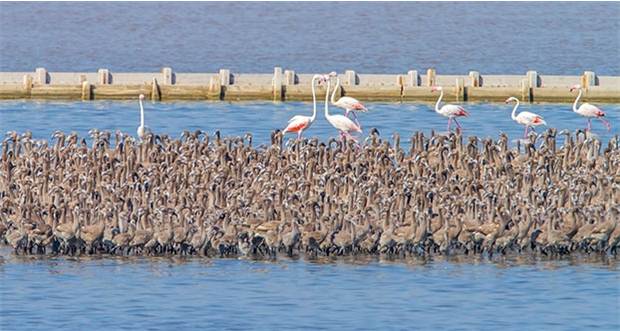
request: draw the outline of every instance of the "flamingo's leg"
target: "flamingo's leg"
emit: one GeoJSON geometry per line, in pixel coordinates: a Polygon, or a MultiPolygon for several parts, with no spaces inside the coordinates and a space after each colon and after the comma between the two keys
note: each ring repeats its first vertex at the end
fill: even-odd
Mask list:
{"type": "Polygon", "coordinates": [[[528,128],[527,124],[525,127],[524,136],[524,138],[527,138],[528,128]]]}
{"type": "Polygon", "coordinates": [[[358,118],[355,111],[351,111],[351,112],[353,115],[356,125],[361,129],[361,124],[359,123],[358,118]]]}
{"type": "Polygon", "coordinates": [[[452,118],[450,116],[449,118],[447,127],[447,131],[450,132],[450,127],[452,118]]]}
{"type": "Polygon", "coordinates": [[[302,135],[302,131],[304,130],[299,130],[297,134],[297,139],[300,140],[302,135]]]}
{"type": "Polygon", "coordinates": [[[588,125],[586,131],[591,131],[591,119],[589,118],[586,120],[588,121],[588,125]]]}
{"type": "Polygon", "coordinates": [[[462,128],[460,124],[459,123],[455,117],[454,120],[458,128],[461,129],[462,128]]]}

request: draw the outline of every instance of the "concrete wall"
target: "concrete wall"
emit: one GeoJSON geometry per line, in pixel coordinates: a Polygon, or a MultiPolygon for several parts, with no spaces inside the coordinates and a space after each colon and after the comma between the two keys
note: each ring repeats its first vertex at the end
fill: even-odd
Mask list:
{"type": "MultiPolygon", "coordinates": [[[[44,68],[37,68],[32,72],[0,72],[0,99],[23,98],[66,99],[131,99],[142,93],[154,100],[179,100],[183,99],[198,100],[311,100],[311,80],[314,74],[305,74],[277,67],[270,74],[236,73],[224,68],[214,73],[177,73],[167,67],[158,72],[148,73],[133,73],[113,72],[107,69],[100,69],[96,72],[49,72],[44,68]]],[[[603,102],[620,102],[620,76],[598,76],[593,72],[587,71],[580,76],[543,75],[531,70],[521,75],[488,75],[475,71],[460,75],[438,75],[433,68],[425,71],[410,70],[401,74],[366,74],[348,70],[337,75],[341,83],[337,96],[349,95],[365,101],[418,101],[435,100],[438,93],[432,93],[430,87],[434,85],[444,86],[446,101],[502,101],[513,95],[527,101],[571,102],[575,95],[569,91],[570,85],[581,84],[586,90],[584,100],[603,102]]],[[[320,100],[324,97],[325,86],[316,88],[320,100]]]]}

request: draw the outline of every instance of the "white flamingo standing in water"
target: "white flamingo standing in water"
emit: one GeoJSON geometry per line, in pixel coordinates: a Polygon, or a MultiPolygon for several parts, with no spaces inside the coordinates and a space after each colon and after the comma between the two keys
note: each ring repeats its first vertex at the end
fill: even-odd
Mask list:
{"type": "Polygon", "coordinates": [[[357,138],[356,140],[349,132],[362,132],[361,128],[349,118],[345,116],[337,114],[338,115],[329,115],[329,95],[331,82],[328,78],[327,83],[327,89],[325,99],[325,116],[328,122],[333,126],[340,131],[341,139],[344,141],[347,137],[357,142],[357,138]]]}
{"type": "Polygon", "coordinates": [[[353,115],[356,123],[358,127],[362,127],[361,126],[357,118],[356,111],[363,112],[367,112],[368,110],[361,102],[354,98],[346,96],[339,98],[336,102],[335,97],[336,92],[339,90],[340,84],[340,80],[336,72],[332,72],[328,75],[331,77],[336,77],[336,85],[331,95],[331,101],[332,105],[345,109],[345,116],[348,116],[351,112],[353,115]]]}
{"type": "Polygon", "coordinates": [[[151,132],[150,128],[146,127],[144,122],[144,110],[143,105],[144,95],[140,93],[139,97],[140,115],[140,125],[137,130],[137,134],[140,139],[143,140],[145,139],[147,134],[151,133],[151,132]]]}
{"type": "Polygon", "coordinates": [[[520,124],[525,126],[524,138],[527,137],[529,127],[535,127],[541,125],[547,125],[547,124],[542,117],[536,114],[526,111],[521,112],[516,116],[516,111],[520,104],[520,101],[514,97],[510,97],[504,102],[508,103],[512,101],[517,101],[512,111],[511,117],[515,121],[520,124]]]}
{"type": "Polygon", "coordinates": [[[312,85],[313,107],[313,115],[311,116],[297,115],[293,117],[288,121],[288,125],[283,131],[284,135],[288,132],[293,132],[297,133],[297,138],[301,140],[302,132],[308,129],[316,119],[317,105],[316,95],[315,88],[315,81],[319,78],[319,84],[325,80],[324,76],[318,75],[314,75],[312,79],[312,85]]]}
{"type": "Polygon", "coordinates": [[[571,92],[578,88],[579,92],[578,95],[574,102],[573,107],[573,111],[578,114],[587,118],[588,124],[586,131],[591,131],[591,119],[596,118],[600,120],[604,124],[608,131],[612,130],[611,129],[611,125],[608,121],[604,120],[605,114],[602,110],[597,107],[593,105],[588,103],[584,103],[577,109],[577,104],[582,95],[583,90],[580,85],[574,85],[570,90],[571,92]]]}
{"type": "Polygon", "coordinates": [[[444,94],[442,86],[433,86],[431,89],[432,92],[440,91],[440,95],[436,103],[435,107],[435,111],[439,114],[443,116],[448,117],[448,122],[447,129],[449,132],[452,119],[460,130],[461,126],[457,121],[456,117],[469,116],[468,112],[466,112],[464,108],[460,106],[451,104],[446,104],[439,108],[439,105],[442,99],[444,94]]]}

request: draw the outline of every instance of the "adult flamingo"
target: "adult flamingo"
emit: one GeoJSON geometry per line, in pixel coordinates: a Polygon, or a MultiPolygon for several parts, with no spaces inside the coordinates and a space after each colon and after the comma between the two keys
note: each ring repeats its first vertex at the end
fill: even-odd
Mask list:
{"type": "Polygon", "coordinates": [[[368,110],[361,102],[354,98],[346,96],[339,98],[336,102],[335,97],[336,92],[339,90],[340,84],[340,80],[336,72],[332,72],[328,75],[331,77],[336,77],[336,85],[331,95],[331,101],[332,105],[345,109],[345,117],[352,113],[355,119],[357,126],[362,127],[359,123],[357,118],[356,111],[367,112],[368,110]]]}
{"type": "Polygon", "coordinates": [[[293,132],[297,133],[297,138],[301,140],[302,132],[308,129],[316,119],[317,105],[316,95],[315,88],[315,81],[319,78],[319,84],[324,81],[325,81],[325,77],[321,75],[314,75],[312,79],[311,85],[313,100],[313,116],[297,115],[289,119],[287,127],[283,131],[284,135],[288,132],[293,132]]]}
{"type": "Polygon", "coordinates": [[[137,134],[141,140],[145,139],[147,134],[151,133],[151,131],[149,128],[145,126],[144,122],[144,113],[143,102],[144,98],[145,98],[143,94],[139,95],[140,116],[140,125],[137,130],[137,134]]]}
{"type": "Polygon", "coordinates": [[[350,131],[357,132],[362,132],[361,128],[349,118],[345,116],[337,114],[338,115],[329,115],[329,96],[331,81],[327,79],[327,89],[325,99],[325,116],[328,122],[333,126],[340,131],[341,139],[344,141],[347,137],[355,141],[357,141],[354,137],[350,135],[350,131]]]}
{"type": "Polygon", "coordinates": [[[447,130],[450,131],[451,120],[454,120],[458,128],[461,129],[461,125],[457,121],[456,117],[468,116],[468,114],[463,107],[451,104],[446,104],[439,108],[439,105],[442,99],[444,94],[442,86],[433,86],[431,89],[432,92],[440,91],[440,95],[436,103],[435,107],[435,111],[439,114],[443,116],[448,117],[448,123],[447,130]]]}
{"type": "Polygon", "coordinates": [[[510,97],[504,102],[508,103],[512,101],[517,101],[512,111],[511,116],[513,120],[520,124],[525,126],[524,138],[527,137],[529,127],[535,127],[541,125],[547,125],[543,118],[536,114],[526,111],[521,112],[516,116],[516,111],[520,104],[520,101],[514,97],[510,97]]]}
{"type": "Polygon", "coordinates": [[[606,115],[602,110],[597,107],[593,105],[588,103],[584,103],[577,109],[577,104],[582,95],[583,90],[580,85],[573,85],[570,90],[571,92],[578,88],[579,92],[578,95],[574,102],[573,107],[573,111],[578,114],[587,118],[588,124],[586,131],[591,131],[591,118],[596,118],[600,120],[604,124],[608,131],[612,130],[611,129],[611,124],[607,121],[602,118],[606,115]]]}

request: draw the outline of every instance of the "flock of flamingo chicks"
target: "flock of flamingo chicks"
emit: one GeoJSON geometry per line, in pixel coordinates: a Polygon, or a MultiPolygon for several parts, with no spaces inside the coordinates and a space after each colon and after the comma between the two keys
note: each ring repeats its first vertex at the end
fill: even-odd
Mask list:
{"type": "MultiPolygon", "coordinates": [[[[306,131],[316,117],[316,96],[313,117],[294,116],[286,130],[273,130],[270,144],[253,147],[251,133],[241,137],[221,137],[219,131],[211,136],[201,131],[185,132],[180,139],[151,133],[145,126],[141,99],[140,141],[120,132],[91,130],[91,145],[74,133],[54,132],[54,141],[32,139],[31,133],[10,132],[2,143],[0,171],[0,241],[9,245],[19,254],[74,254],[247,256],[257,258],[274,258],[278,254],[315,256],[365,255],[386,254],[392,256],[447,254],[487,254],[526,252],[556,256],[573,252],[615,254],[620,246],[620,139],[616,136],[605,146],[583,129],[573,133],[549,129],[541,135],[529,134],[512,149],[505,133],[497,140],[463,137],[459,131],[427,136],[418,131],[411,136],[408,150],[403,148],[398,134],[387,140],[374,128],[362,143],[351,140],[351,128],[361,129],[359,123],[341,115],[329,115],[327,105],[331,77],[318,75],[312,81],[327,84],[325,116],[341,133],[341,140],[295,139],[284,145],[284,133],[306,131]],[[557,136],[565,136],[563,145],[558,147],[557,136]]],[[[347,109],[347,113],[367,109],[356,100],[345,97],[336,102],[332,92],[332,102],[347,109]]],[[[437,107],[437,111],[452,119],[467,113],[458,106],[437,107]]]]}

